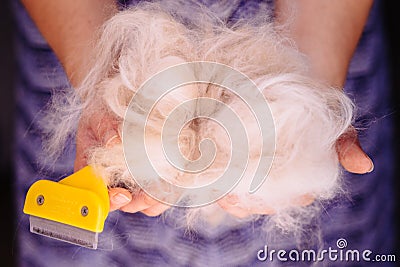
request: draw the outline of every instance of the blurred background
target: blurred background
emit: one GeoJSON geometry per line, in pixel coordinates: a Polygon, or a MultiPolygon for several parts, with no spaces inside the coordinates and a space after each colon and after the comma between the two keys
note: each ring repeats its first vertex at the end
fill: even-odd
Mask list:
{"type": "Polygon", "coordinates": [[[13,216],[14,212],[12,188],[13,173],[12,168],[12,143],[14,138],[13,133],[14,98],[13,87],[13,83],[14,79],[13,75],[15,66],[13,58],[13,26],[12,15],[9,6],[9,0],[3,1],[0,10],[0,101],[0,210],[0,252],[1,266],[15,266],[15,262],[16,252],[13,245],[17,222],[16,224],[13,216]]]}
{"type": "MultiPolygon", "coordinates": [[[[14,237],[19,223],[14,220],[13,214],[16,212],[14,208],[12,188],[13,184],[13,170],[12,163],[13,139],[19,137],[13,135],[14,95],[13,87],[14,77],[13,75],[15,66],[13,58],[13,20],[9,5],[9,0],[3,1],[2,7],[0,10],[0,32],[1,36],[0,47],[0,152],[0,257],[0,266],[15,266],[15,259],[17,256],[15,249],[14,237]]],[[[392,113],[387,115],[395,117],[396,122],[395,136],[400,136],[400,31],[398,14],[398,10],[395,6],[395,1],[385,1],[384,16],[386,20],[386,30],[390,46],[388,46],[391,63],[393,91],[392,113]]],[[[397,215],[395,218],[400,218],[400,180],[395,178],[396,199],[393,200],[397,207],[397,215]]],[[[397,230],[397,251],[393,251],[397,257],[397,261],[400,267],[400,235],[398,229],[397,230]]],[[[398,163],[396,167],[400,170],[400,141],[393,144],[396,148],[396,155],[398,163]]],[[[400,224],[400,219],[397,219],[396,226],[400,224]]]]}

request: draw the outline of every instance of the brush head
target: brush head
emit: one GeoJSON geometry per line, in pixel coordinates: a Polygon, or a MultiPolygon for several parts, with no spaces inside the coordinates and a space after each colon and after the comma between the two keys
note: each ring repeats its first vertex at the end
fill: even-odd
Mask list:
{"type": "Polygon", "coordinates": [[[30,224],[30,232],[41,235],[62,241],[88,248],[93,249],[97,249],[98,239],[98,233],[90,231],[69,225],[41,218],[34,216],[29,216],[30,224]]]}
{"type": "Polygon", "coordinates": [[[98,233],[103,231],[104,225],[109,209],[109,203],[108,190],[102,179],[96,175],[90,166],[84,168],[58,182],[43,180],[36,181],[29,189],[26,196],[24,207],[24,213],[30,215],[30,232],[89,248],[96,249],[97,247],[98,233]]]}

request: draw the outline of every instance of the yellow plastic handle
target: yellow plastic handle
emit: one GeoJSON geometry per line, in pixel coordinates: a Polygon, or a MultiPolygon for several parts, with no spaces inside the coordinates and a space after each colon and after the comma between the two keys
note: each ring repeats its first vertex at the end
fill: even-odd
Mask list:
{"type": "Polygon", "coordinates": [[[40,180],[34,183],[30,188],[26,196],[24,208],[24,213],[38,217],[58,222],[94,232],[102,232],[104,227],[104,223],[109,211],[109,200],[107,187],[104,182],[94,171],[91,166],[86,167],[62,180],[58,182],[44,180],[40,180]]]}

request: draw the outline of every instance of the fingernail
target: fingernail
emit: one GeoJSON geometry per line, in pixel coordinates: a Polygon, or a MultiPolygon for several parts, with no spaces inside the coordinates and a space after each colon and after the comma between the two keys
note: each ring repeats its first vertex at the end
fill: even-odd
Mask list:
{"type": "Polygon", "coordinates": [[[106,148],[109,148],[118,143],[119,143],[120,138],[119,137],[118,135],[113,135],[112,137],[108,139],[105,145],[106,148]]]}
{"type": "Polygon", "coordinates": [[[369,171],[367,171],[367,173],[371,173],[374,169],[374,164],[372,160],[370,160],[372,159],[368,157],[369,160],[371,164],[371,167],[369,171]]]}
{"type": "Polygon", "coordinates": [[[125,195],[121,193],[118,193],[112,197],[112,201],[116,204],[118,205],[122,205],[127,204],[130,200],[130,198],[125,195]]]}
{"type": "Polygon", "coordinates": [[[364,173],[371,173],[374,169],[374,164],[371,158],[364,152],[364,157],[365,155],[366,160],[368,160],[370,165],[370,169],[364,173]]]}

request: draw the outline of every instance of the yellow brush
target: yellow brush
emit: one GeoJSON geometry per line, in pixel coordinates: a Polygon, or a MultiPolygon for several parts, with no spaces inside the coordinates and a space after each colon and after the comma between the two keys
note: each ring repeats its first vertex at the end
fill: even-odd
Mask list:
{"type": "Polygon", "coordinates": [[[31,232],[89,248],[96,249],[98,241],[98,233],[103,232],[104,223],[109,211],[109,198],[107,188],[103,180],[95,174],[93,170],[90,166],[86,167],[58,182],[44,180],[40,180],[34,183],[30,188],[26,196],[24,208],[24,213],[30,215],[30,230],[31,232]]]}

